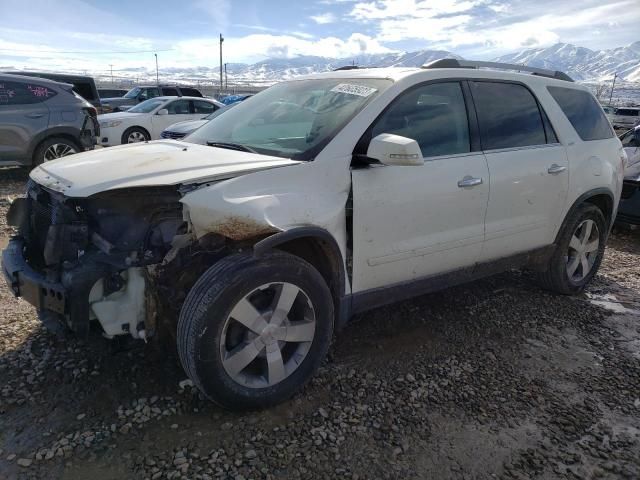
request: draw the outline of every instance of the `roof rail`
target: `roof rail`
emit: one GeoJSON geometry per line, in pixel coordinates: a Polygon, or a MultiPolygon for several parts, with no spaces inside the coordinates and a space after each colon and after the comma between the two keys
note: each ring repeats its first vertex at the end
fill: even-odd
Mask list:
{"type": "Polygon", "coordinates": [[[422,66],[423,69],[444,68],[474,68],[472,69],[487,68],[529,72],[535,75],[567,81],[573,82],[573,79],[563,72],[521,65],[495,62],[461,60],[445,58],[431,62],[422,66]]]}
{"type": "Polygon", "coordinates": [[[345,65],[347,66],[343,66],[333,69],[333,71],[334,71],[355,70],[360,68],[359,66],[353,65],[345,65]]]}

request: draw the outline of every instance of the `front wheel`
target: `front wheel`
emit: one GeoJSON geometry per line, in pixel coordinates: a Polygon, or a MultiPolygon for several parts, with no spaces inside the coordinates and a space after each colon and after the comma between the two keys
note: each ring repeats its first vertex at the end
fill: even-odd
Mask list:
{"type": "Polygon", "coordinates": [[[121,143],[124,144],[136,143],[148,141],[150,138],[149,134],[143,129],[139,127],[129,127],[123,134],[121,139],[121,143]]]}
{"type": "Polygon", "coordinates": [[[581,292],[596,274],[603,257],[607,236],[607,223],[602,212],[597,206],[590,204],[583,204],[567,218],[563,231],[559,239],[556,250],[552,256],[546,271],[540,274],[541,283],[547,289],[564,294],[575,294],[581,292]]]}
{"type": "Polygon", "coordinates": [[[42,142],[36,149],[34,153],[33,162],[34,166],[40,165],[46,162],[69,156],[82,151],[78,144],[64,137],[51,137],[42,142]]]}
{"type": "Polygon", "coordinates": [[[204,273],[188,294],[180,314],[177,337],[179,356],[186,373],[198,388],[210,399],[223,407],[236,410],[262,408],[281,402],[300,389],[310,378],[319,366],[328,351],[333,329],[333,303],[331,294],[324,280],[314,267],[298,257],[284,253],[274,252],[257,259],[251,256],[239,254],[225,257],[204,273]]]}

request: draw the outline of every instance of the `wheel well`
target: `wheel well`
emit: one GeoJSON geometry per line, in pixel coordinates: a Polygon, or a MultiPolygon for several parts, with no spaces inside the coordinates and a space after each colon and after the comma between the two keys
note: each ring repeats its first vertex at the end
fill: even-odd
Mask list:
{"type": "Polygon", "coordinates": [[[343,271],[342,264],[342,259],[326,241],[316,237],[301,237],[276,245],[273,248],[298,256],[309,263],[317,269],[329,287],[333,297],[337,316],[341,298],[344,294],[344,278],[341,277],[343,271]]]}
{"type": "Polygon", "coordinates": [[[599,194],[590,197],[584,200],[584,203],[589,203],[594,205],[598,207],[602,212],[605,217],[608,227],[611,223],[613,210],[613,201],[609,195],[605,194],[599,194]]]}
{"type": "MultiPolygon", "coordinates": [[[[65,133],[56,133],[46,137],[39,141],[33,150],[32,157],[34,157],[41,145],[48,140],[55,138],[62,138],[71,142],[77,147],[81,150],[81,146],[77,139],[73,135],[65,133]]],[[[32,161],[36,162],[36,158],[32,158],[32,161]]]]}
{"type": "Polygon", "coordinates": [[[135,129],[142,130],[147,136],[150,140],[150,135],[149,131],[145,128],[141,126],[137,125],[136,125],[129,127],[123,132],[121,140],[121,142],[130,130],[135,129]]]}

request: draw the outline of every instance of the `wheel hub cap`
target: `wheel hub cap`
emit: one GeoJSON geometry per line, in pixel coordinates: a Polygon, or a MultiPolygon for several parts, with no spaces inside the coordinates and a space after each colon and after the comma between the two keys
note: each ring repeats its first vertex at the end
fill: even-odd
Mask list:
{"type": "Polygon", "coordinates": [[[261,388],[272,386],[282,381],[294,372],[306,357],[315,336],[316,322],[315,312],[308,296],[302,289],[290,283],[280,282],[262,285],[245,296],[234,306],[225,323],[220,341],[220,354],[223,366],[227,374],[236,382],[246,387],[261,388]]]}

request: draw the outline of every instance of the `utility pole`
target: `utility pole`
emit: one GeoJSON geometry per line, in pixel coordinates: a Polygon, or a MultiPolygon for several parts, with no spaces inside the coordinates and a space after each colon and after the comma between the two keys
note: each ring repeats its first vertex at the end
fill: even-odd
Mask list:
{"type": "Polygon", "coordinates": [[[228,86],[227,69],[227,63],[224,63],[224,70],[225,86],[225,90],[228,91],[228,86]]]}
{"type": "Polygon", "coordinates": [[[614,92],[615,84],[617,76],[617,73],[614,73],[614,77],[612,86],[611,90],[610,95],[609,105],[611,105],[613,92],[614,92]]]}
{"type": "Polygon", "coordinates": [[[222,58],[223,60],[222,51],[222,46],[224,39],[221,33],[220,32],[219,39],[220,59],[220,93],[222,93],[223,85],[223,65],[222,58]]]}
{"type": "Polygon", "coordinates": [[[159,82],[158,65],[158,58],[157,53],[154,53],[155,57],[156,67],[156,81],[158,88],[159,86],[159,82]]]}

